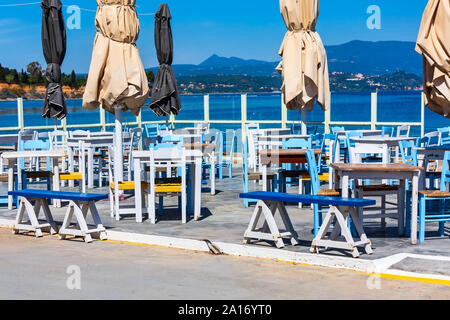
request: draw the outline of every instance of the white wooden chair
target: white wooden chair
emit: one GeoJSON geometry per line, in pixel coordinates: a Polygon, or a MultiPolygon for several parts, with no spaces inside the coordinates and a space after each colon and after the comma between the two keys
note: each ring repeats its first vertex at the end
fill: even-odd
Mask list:
{"type": "Polygon", "coordinates": [[[397,137],[409,137],[410,135],[410,126],[401,126],[397,127],[397,137]]]}
{"type": "MultiPolygon", "coordinates": [[[[135,182],[130,180],[118,181],[116,184],[115,178],[114,147],[109,146],[108,149],[108,158],[107,156],[108,163],[107,165],[109,173],[109,191],[110,209],[111,217],[115,217],[116,221],[120,220],[121,216],[128,215],[136,215],[135,202],[128,202],[122,205],[120,204],[121,196],[127,191],[135,191],[135,182]]],[[[142,196],[143,213],[147,213],[145,202],[145,196],[148,192],[148,188],[149,184],[145,182],[141,182],[141,198],[142,196]]]]}
{"type": "Polygon", "coordinates": [[[186,188],[187,184],[186,179],[186,167],[185,148],[172,147],[168,148],[150,149],[150,178],[148,200],[148,213],[152,224],[156,223],[156,210],[155,205],[157,196],[159,199],[159,210],[162,214],[163,204],[163,198],[169,196],[177,196],[179,201],[178,206],[181,210],[182,222],[183,224],[187,222],[187,217],[186,213],[187,207],[187,199],[186,188]],[[157,168],[165,168],[167,171],[167,177],[157,177],[157,168]],[[172,177],[173,168],[176,168],[178,173],[178,177],[172,177]]]}
{"type": "MultiPolygon", "coordinates": [[[[385,184],[366,184],[366,181],[354,181],[354,190],[358,198],[371,197],[381,197],[381,207],[367,207],[363,209],[359,209],[360,218],[363,224],[364,219],[372,219],[381,218],[381,226],[384,228],[386,224],[385,218],[397,219],[399,223],[399,233],[403,232],[402,228],[403,224],[404,193],[404,185],[402,186],[385,184]],[[387,201],[387,195],[397,195],[397,203],[391,203],[387,201]],[[382,211],[379,213],[368,215],[362,211],[382,211]],[[387,207],[388,204],[394,207],[387,207]]],[[[381,154],[382,162],[380,163],[388,163],[389,157],[389,153],[386,148],[378,145],[366,144],[359,144],[349,148],[350,158],[351,163],[358,163],[375,162],[381,154]]]]}

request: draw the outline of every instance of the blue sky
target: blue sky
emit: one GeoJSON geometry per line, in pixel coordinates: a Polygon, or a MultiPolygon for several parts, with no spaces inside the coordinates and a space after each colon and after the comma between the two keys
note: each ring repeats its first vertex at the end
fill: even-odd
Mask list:
{"type": "MultiPolygon", "coordinates": [[[[175,53],[174,64],[198,64],[214,53],[226,57],[234,56],[247,59],[257,59],[271,61],[278,61],[277,53],[286,29],[280,13],[278,0],[167,0],[173,17],[172,23],[175,45],[175,53]]],[[[317,29],[326,45],[340,44],[353,40],[366,40],[370,41],[391,40],[415,41],[427,0],[320,0],[320,14],[317,29]],[[381,30],[368,30],[366,23],[370,15],[365,12],[370,5],[378,5],[381,10],[381,30]]],[[[20,69],[25,67],[31,61],[39,61],[44,65],[40,39],[41,17],[41,9],[39,5],[18,7],[0,7],[0,61],[2,65],[20,69]]],[[[84,73],[88,72],[95,31],[94,21],[95,13],[81,11],[81,30],[68,30],[68,52],[62,70],[69,73],[73,68],[78,72],[84,73]]],[[[154,28],[154,16],[140,16],[141,30],[138,46],[145,67],[157,65],[153,36],[154,28]]],[[[160,2],[145,0],[137,0],[138,13],[155,13],[160,2]]],[[[63,5],[77,5],[83,8],[96,10],[96,0],[63,0],[63,5]]],[[[0,5],[33,2],[37,0],[1,0],[0,5]]],[[[64,7],[64,15],[68,16],[64,7]]]]}

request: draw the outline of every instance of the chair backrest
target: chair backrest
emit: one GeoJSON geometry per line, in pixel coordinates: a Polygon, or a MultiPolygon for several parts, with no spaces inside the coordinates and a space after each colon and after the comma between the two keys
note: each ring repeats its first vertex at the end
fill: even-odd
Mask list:
{"type": "Polygon", "coordinates": [[[57,149],[61,149],[59,148],[65,149],[67,145],[68,132],[64,131],[51,131],[48,133],[50,142],[50,146],[52,150],[57,149]]]}
{"type": "Polygon", "coordinates": [[[425,148],[429,146],[430,141],[430,137],[425,136],[421,138],[418,138],[416,143],[416,147],[421,148],[425,148]]]}
{"type": "MultiPolygon", "coordinates": [[[[353,147],[349,147],[350,163],[361,163],[363,162],[363,158],[369,155],[382,155],[384,158],[387,154],[387,152],[386,148],[380,145],[368,144],[359,144],[353,147]]],[[[380,162],[384,162],[387,163],[389,159],[384,159],[380,162]]]]}
{"type": "Polygon", "coordinates": [[[434,131],[427,134],[426,133],[424,137],[428,138],[428,142],[427,147],[436,146],[437,146],[441,145],[441,141],[442,133],[438,131],[434,131]]]}
{"type": "Polygon", "coordinates": [[[77,130],[69,132],[70,139],[71,138],[76,138],[89,137],[90,135],[90,131],[82,130],[77,130]]]}
{"type": "MultiPolygon", "coordinates": [[[[47,141],[39,140],[30,140],[26,141],[21,141],[19,148],[20,151],[41,151],[50,150],[50,143],[47,139],[47,141]]],[[[25,159],[22,158],[20,159],[21,169],[25,169],[25,159]]],[[[48,171],[50,168],[50,160],[48,157],[46,160],[47,168],[48,171]]]]}
{"type": "Polygon", "coordinates": [[[225,144],[224,149],[225,147],[225,152],[230,155],[231,159],[232,159],[234,153],[235,145],[235,140],[237,139],[236,135],[236,131],[231,129],[227,129],[226,132],[222,133],[225,135],[225,144]]]}
{"type": "Polygon", "coordinates": [[[331,127],[331,131],[334,135],[335,134],[339,132],[345,131],[345,129],[346,128],[342,127],[334,126],[336,127],[331,127]]]}
{"type": "Polygon", "coordinates": [[[317,195],[320,190],[320,183],[318,175],[318,169],[316,161],[315,154],[314,150],[309,149],[306,153],[307,162],[308,166],[308,169],[311,181],[311,191],[313,195],[317,195]]]}
{"type": "Polygon", "coordinates": [[[450,183],[450,151],[446,151],[444,156],[444,160],[443,160],[441,177],[440,190],[443,191],[448,191],[447,186],[448,183],[450,183]]]}
{"type": "Polygon", "coordinates": [[[401,126],[397,127],[397,137],[409,137],[410,131],[410,126],[401,126]]]}
{"type": "Polygon", "coordinates": [[[447,128],[440,128],[439,127],[438,132],[440,132],[441,136],[440,144],[443,145],[445,145],[450,144],[450,127],[445,127],[447,128]]]}
{"type": "Polygon", "coordinates": [[[257,123],[249,123],[251,124],[246,124],[246,128],[247,132],[249,130],[259,130],[259,124],[257,123]]]}
{"type": "Polygon", "coordinates": [[[291,132],[292,134],[296,134],[300,135],[302,130],[302,126],[301,124],[297,124],[293,123],[291,126],[291,132]]]}
{"type": "Polygon", "coordinates": [[[23,131],[19,132],[18,137],[18,144],[19,148],[22,141],[35,140],[37,139],[37,133],[34,131],[28,130],[23,131]]]}
{"type": "Polygon", "coordinates": [[[132,128],[134,129],[130,129],[130,133],[134,134],[133,135],[133,138],[132,145],[134,149],[138,149],[140,148],[140,144],[142,137],[143,132],[142,128],[132,128]]]}
{"type": "Polygon", "coordinates": [[[337,162],[336,159],[340,156],[336,154],[337,144],[339,143],[338,140],[338,135],[336,134],[325,134],[324,137],[324,141],[323,145],[322,154],[324,154],[329,153],[331,157],[331,153],[334,157],[334,159],[330,159],[331,163],[336,162],[337,162]],[[330,149],[332,146],[333,148],[332,150],[330,149]],[[332,143],[333,141],[333,146],[332,145],[331,141],[332,143]],[[328,140],[328,145],[327,143],[328,140]]]}
{"type": "Polygon", "coordinates": [[[181,135],[169,135],[161,138],[161,143],[169,142],[178,143],[183,143],[184,141],[184,137],[181,135]]]}
{"type": "Polygon", "coordinates": [[[282,145],[283,149],[301,149],[310,148],[311,145],[310,138],[305,139],[299,138],[294,138],[285,141],[284,140],[282,145]]]}
{"type": "Polygon", "coordinates": [[[144,126],[146,137],[148,137],[150,138],[158,136],[158,125],[156,124],[145,124],[144,126]]]}
{"type": "Polygon", "coordinates": [[[354,131],[350,131],[352,132],[346,132],[346,146],[349,147],[354,147],[355,145],[355,141],[354,141],[350,138],[362,138],[363,136],[362,132],[354,131]]]}
{"type": "Polygon", "coordinates": [[[394,133],[394,127],[384,127],[383,125],[382,130],[382,136],[385,137],[393,137],[394,133]]]}
{"type": "Polygon", "coordinates": [[[408,164],[417,165],[417,150],[415,149],[416,145],[417,144],[413,141],[399,141],[399,147],[403,163],[408,164]]]}
{"type": "Polygon", "coordinates": [[[314,134],[316,135],[311,135],[310,142],[310,148],[314,149],[318,149],[323,150],[324,144],[324,134],[314,134]]]}

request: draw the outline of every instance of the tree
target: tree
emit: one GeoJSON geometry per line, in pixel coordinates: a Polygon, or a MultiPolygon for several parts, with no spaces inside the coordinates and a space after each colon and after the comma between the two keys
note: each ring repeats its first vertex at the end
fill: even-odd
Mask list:
{"type": "Polygon", "coordinates": [[[40,75],[42,75],[43,71],[42,72],[42,67],[39,62],[32,62],[27,65],[27,71],[30,75],[38,77],[40,75]]]}
{"type": "Polygon", "coordinates": [[[28,74],[22,69],[20,78],[20,82],[24,84],[28,84],[28,74]]]}
{"type": "Polygon", "coordinates": [[[155,78],[154,73],[150,70],[146,72],[147,77],[149,82],[152,83],[154,82],[155,78]]]}
{"type": "Polygon", "coordinates": [[[0,82],[4,82],[5,80],[5,78],[6,74],[4,69],[0,63],[0,82]]]}
{"type": "Polygon", "coordinates": [[[74,70],[72,70],[70,81],[71,86],[72,88],[76,87],[77,83],[76,75],[74,70]]]}

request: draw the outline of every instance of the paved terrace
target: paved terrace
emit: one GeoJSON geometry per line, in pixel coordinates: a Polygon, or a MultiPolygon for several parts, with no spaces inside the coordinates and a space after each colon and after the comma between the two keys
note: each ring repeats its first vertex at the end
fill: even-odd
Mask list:
{"type": "MultiPolygon", "coordinates": [[[[188,219],[188,224],[181,224],[181,213],[178,212],[176,198],[165,198],[165,208],[163,216],[157,216],[157,223],[153,226],[148,219],[141,223],[136,223],[134,216],[125,217],[118,221],[110,217],[109,201],[102,201],[97,204],[103,224],[108,230],[198,240],[208,240],[212,242],[222,242],[234,244],[242,244],[244,232],[249,222],[254,207],[246,208],[239,196],[242,189],[242,181],[241,168],[235,168],[233,179],[216,180],[216,196],[211,196],[208,185],[204,186],[202,196],[202,216],[200,221],[194,221],[191,215],[188,219]]],[[[374,251],[373,255],[366,255],[361,248],[361,259],[372,260],[386,257],[401,253],[408,253],[433,256],[447,257],[448,261],[425,260],[414,258],[407,258],[394,265],[395,269],[414,272],[419,272],[450,276],[450,231],[447,226],[445,239],[437,236],[437,224],[427,224],[427,238],[425,243],[412,246],[409,238],[397,236],[396,220],[387,219],[387,228],[381,228],[380,220],[366,221],[364,227],[367,235],[372,242],[374,251]]],[[[293,246],[286,242],[285,249],[275,249],[304,253],[308,253],[313,237],[312,231],[313,225],[313,214],[310,208],[301,209],[296,206],[288,206],[288,210],[294,226],[299,236],[299,245],[293,246]]],[[[322,249],[320,255],[330,257],[351,257],[349,252],[334,250],[325,251],[322,249]]],[[[0,211],[0,219],[6,219],[13,220],[16,214],[16,210],[10,211],[1,206],[0,211]]],[[[55,220],[61,225],[66,208],[57,209],[52,207],[52,212],[55,220]]],[[[264,241],[250,244],[251,247],[266,248],[276,248],[273,243],[264,241]]],[[[251,182],[249,191],[260,190],[260,186],[251,182]]],[[[107,188],[97,189],[88,191],[96,193],[108,193],[107,188]]],[[[6,195],[6,184],[1,184],[0,189],[1,193],[6,195]]],[[[294,187],[290,192],[296,193],[298,189],[294,187]]],[[[78,191],[78,187],[74,189],[66,191],[78,191]]]]}

